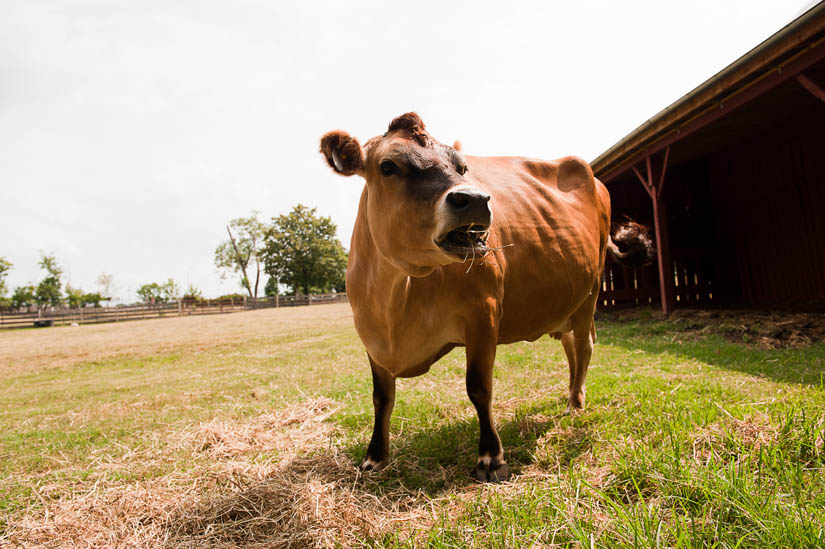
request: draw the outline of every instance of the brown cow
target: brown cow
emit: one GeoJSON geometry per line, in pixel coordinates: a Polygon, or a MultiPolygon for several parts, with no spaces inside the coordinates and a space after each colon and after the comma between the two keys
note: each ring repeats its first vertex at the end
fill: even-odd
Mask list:
{"type": "Polygon", "coordinates": [[[464,157],[456,148],[445,146],[428,134],[421,119],[413,112],[394,119],[385,134],[371,139],[362,148],[357,140],[341,130],[325,134],[320,147],[330,166],[341,175],[358,174],[366,180],[352,237],[346,283],[356,329],[367,350],[373,378],[374,430],[361,470],[382,468],[388,459],[390,418],[394,403],[396,377],[420,376],[454,347],[466,346],[466,388],[478,415],[480,427],[479,456],[474,476],[483,482],[507,479],[509,471],[491,413],[492,375],[497,344],[536,340],[545,333],[560,337],[569,362],[570,376],[568,410],[585,406],[585,380],[595,337],[593,318],[606,254],[609,249],[620,261],[639,264],[649,260],[652,248],[642,232],[624,230],[630,250],[622,254],[610,239],[610,199],[607,189],[593,176],[590,166],[580,158],[568,157],[552,162],[516,157],[464,157]]]}

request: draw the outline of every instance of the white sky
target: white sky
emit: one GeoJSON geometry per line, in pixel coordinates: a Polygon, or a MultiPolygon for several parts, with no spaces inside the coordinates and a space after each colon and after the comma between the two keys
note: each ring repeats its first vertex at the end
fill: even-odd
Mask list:
{"type": "Polygon", "coordinates": [[[235,280],[220,281],[213,266],[213,250],[225,236],[225,222],[258,209],[267,220],[301,202],[334,219],[347,248],[363,181],[334,175],[317,152],[319,136],[331,129],[345,129],[363,141],[384,131],[391,118],[410,110],[418,111],[434,136],[447,143],[460,138],[468,155],[517,154],[551,159],[573,153],[591,160],[631,130],[772,34],[800,12],[802,0],[586,1],[552,2],[349,1],[323,2],[93,0],[57,2],[0,0],[0,255],[15,264],[6,282],[11,288],[43,278],[37,264],[40,249],[55,254],[72,284],[93,292],[98,274],[113,273],[120,297],[131,301],[139,284],[175,277],[183,287],[190,281],[210,296],[238,290],[235,280]]]}

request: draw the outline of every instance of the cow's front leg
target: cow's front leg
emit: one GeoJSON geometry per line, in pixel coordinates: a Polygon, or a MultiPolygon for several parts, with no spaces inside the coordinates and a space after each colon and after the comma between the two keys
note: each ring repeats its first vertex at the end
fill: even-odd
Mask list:
{"type": "Polygon", "coordinates": [[[499,482],[509,478],[509,468],[504,458],[502,445],[494,424],[491,408],[493,377],[493,371],[496,349],[497,335],[493,334],[467,342],[467,361],[466,384],[468,395],[477,412],[480,426],[479,455],[474,477],[481,482],[499,482]]]}
{"type": "Polygon", "coordinates": [[[386,465],[389,453],[389,426],[395,398],[395,377],[388,372],[369,357],[373,380],[373,398],[375,417],[373,434],[365,458],[360,467],[361,471],[379,470],[386,465]]]}

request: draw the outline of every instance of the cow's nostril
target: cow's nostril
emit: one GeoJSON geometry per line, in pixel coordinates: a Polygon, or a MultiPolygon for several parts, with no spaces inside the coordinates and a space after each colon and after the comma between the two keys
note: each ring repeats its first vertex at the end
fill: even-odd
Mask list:
{"type": "Polygon", "coordinates": [[[458,191],[449,193],[446,198],[448,204],[457,210],[463,210],[467,208],[470,203],[471,195],[465,192],[458,191]]]}

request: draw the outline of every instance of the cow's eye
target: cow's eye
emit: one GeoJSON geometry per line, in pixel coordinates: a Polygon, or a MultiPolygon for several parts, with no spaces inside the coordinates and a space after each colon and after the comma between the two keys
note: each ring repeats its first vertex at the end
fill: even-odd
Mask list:
{"type": "Polygon", "coordinates": [[[461,175],[465,175],[468,170],[468,168],[466,164],[462,164],[457,167],[457,172],[461,175]]]}
{"type": "Polygon", "coordinates": [[[397,166],[393,161],[389,160],[383,160],[380,164],[380,169],[382,173],[385,177],[390,176],[397,173],[397,166]]]}

